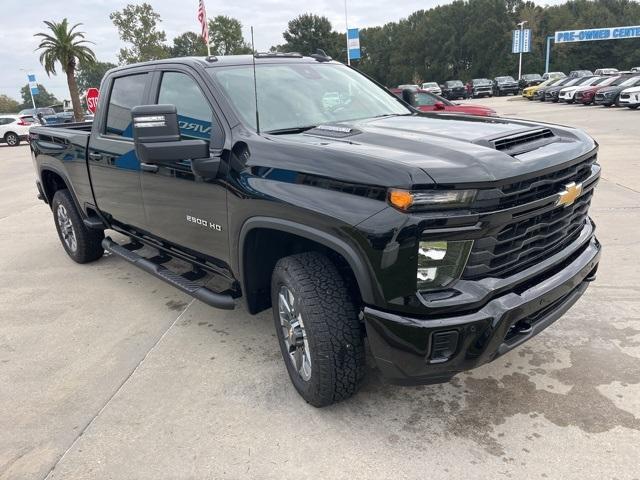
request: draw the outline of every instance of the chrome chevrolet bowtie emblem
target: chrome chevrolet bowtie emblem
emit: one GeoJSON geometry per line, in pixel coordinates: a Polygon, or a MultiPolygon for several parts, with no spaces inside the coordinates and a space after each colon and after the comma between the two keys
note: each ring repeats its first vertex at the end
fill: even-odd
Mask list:
{"type": "Polygon", "coordinates": [[[564,186],[565,189],[559,193],[558,201],[557,199],[556,204],[558,206],[568,206],[574,203],[577,198],[581,195],[583,188],[582,183],[578,184],[572,182],[564,186]]]}

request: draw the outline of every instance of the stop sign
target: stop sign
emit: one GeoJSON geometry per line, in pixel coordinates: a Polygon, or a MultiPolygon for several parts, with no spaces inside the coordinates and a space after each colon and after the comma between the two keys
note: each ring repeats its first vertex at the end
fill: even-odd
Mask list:
{"type": "Polygon", "coordinates": [[[91,113],[95,114],[98,104],[99,94],[99,90],[96,88],[88,88],[86,96],[86,100],[88,109],[91,113]]]}

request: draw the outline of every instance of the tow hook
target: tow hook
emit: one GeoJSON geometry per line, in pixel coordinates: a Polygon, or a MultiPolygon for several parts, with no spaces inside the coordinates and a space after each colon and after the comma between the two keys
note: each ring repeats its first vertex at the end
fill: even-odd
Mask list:
{"type": "Polygon", "coordinates": [[[523,335],[529,334],[532,330],[532,326],[530,322],[526,320],[521,320],[517,322],[512,327],[516,334],[520,334],[523,335]]]}

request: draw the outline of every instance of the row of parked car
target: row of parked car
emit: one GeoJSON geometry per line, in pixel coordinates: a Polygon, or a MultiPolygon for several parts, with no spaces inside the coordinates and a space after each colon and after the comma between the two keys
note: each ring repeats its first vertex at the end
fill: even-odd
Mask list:
{"type": "Polygon", "coordinates": [[[520,80],[516,80],[510,76],[498,76],[493,79],[483,78],[476,78],[464,83],[460,80],[449,80],[440,85],[435,82],[425,82],[420,85],[414,84],[409,84],[399,85],[397,88],[401,90],[405,89],[409,89],[426,91],[450,100],[477,98],[497,96],[516,95],[524,88],[536,84],[541,83],[559,72],[552,72],[544,75],[534,74],[524,74],[520,80]]]}
{"type": "MultiPolygon", "coordinates": [[[[49,125],[69,123],[73,123],[74,119],[72,111],[57,111],[52,107],[39,107],[35,108],[21,110],[18,114],[4,114],[0,115],[0,143],[5,143],[11,146],[18,146],[23,141],[28,139],[29,128],[34,125],[49,125]]],[[[85,121],[92,121],[93,115],[88,112],[85,115],[85,121]]]]}
{"type": "Polygon", "coordinates": [[[555,103],[564,102],[569,104],[578,103],[585,105],[595,105],[627,107],[633,109],[640,107],[640,68],[625,72],[616,72],[612,74],[602,75],[598,71],[594,73],[590,72],[582,76],[551,79],[534,86],[523,89],[522,96],[531,101],[536,100],[555,103]]]}

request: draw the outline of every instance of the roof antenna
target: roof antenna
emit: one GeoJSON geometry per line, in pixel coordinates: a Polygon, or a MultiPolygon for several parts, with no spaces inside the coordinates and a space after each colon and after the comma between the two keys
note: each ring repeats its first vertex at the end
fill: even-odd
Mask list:
{"type": "Polygon", "coordinates": [[[258,135],[260,135],[259,110],[258,107],[257,79],[256,81],[256,66],[255,61],[256,53],[254,43],[254,39],[253,26],[251,26],[251,34],[252,56],[253,75],[254,85],[254,92],[256,112],[256,130],[258,135]]]}

